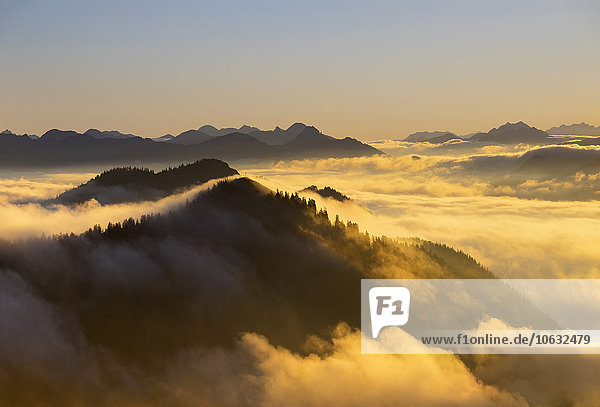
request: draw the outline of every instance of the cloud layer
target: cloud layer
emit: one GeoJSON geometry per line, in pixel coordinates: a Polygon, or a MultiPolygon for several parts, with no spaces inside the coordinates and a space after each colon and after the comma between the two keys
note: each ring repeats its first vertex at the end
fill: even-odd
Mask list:
{"type": "MultiPolygon", "coordinates": [[[[205,206],[184,210],[184,205],[206,187],[201,187],[157,202],[99,207],[92,202],[75,208],[57,207],[49,209],[30,203],[14,203],[50,197],[74,183],[58,177],[51,180],[11,180],[0,184],[5,190],[0,213],[0,237],[11,239],[33,235],[83,231],[96,223],[104,224],[153,212],[177,212],[168,228],[158,219],[158,232],[138,240],[94,243],[86,239],[57,242],[43,239],[1,244],[0,259],[0,397],[11,404],[98,405],[204,405],[208,406],[341,405],[456,405],[589,405],[597,401],[597,357],[487,356],[483,357],[360,355],[360,335],[341,321],[357,326],[349,310],[361,272],[349,266],[325,244],[314,245],[296,236],[304,231],[287,212],[264,209],[274,221],[265,223],[233,209],[236,201],[224,200],[217,207],[205,206]],[[236,309],[245,312],[240,320],[230,319],[236,309]],[[235,299],[234,308],[215,298],[235,299]],[[161,354],[159,363],[147,357],[161,354]],[[202,222],[191,222],[200,213],[202,222]]],[[[361,230],[392,236],[416,236],[450,244],[467,252],[502,277],[551,277],[598,276],[600,219],[597,201],[590,199],[598,181],[598,174],[578,171],[549,177],[530,172],[498,175],[501,169],[512,168],[524,156],[512,153],[499,156],[465,157],[380,157],[281,163],[271,168],[246,170],[270,187],[296,191],[312,184],[333,186],[357,201],[346,204],[312,195],[320,206],[360,224],[361,230]],[[579,189],[583,191],[577,201],[557,199],[579,189]]],[[[437,270],[428,257],[407,249],[405,262],[395,266],[437,270]]],[[[391,266],[377,271],[393,275],[399,270],[391,266]]],[[[244,201],[244,211],[253,205],[244,201]]]]}
{"type": "MultiPolygon", "coordinates": [[[[81,233],[96,224],[104,226],[110,222],[115,223],[131,217],[138,220],[142,214],[163,213],[178,207],[216,183],[217,179],[183,192],[166,197],[157,201],[108,205],[103,206],[93,199],[88,201],[83,204],[70,206],[63,205],[44,206],[34,201],[55,197],[59,193],[74,186],[71,183],[67,184],[55,179],[51,181],[30,181],[23,179],[19,180],[0,180],[0,190],[5,189],[3,196],[0,196],[0,238],[9,239],[66,233],[81,233]]],[[[88,174],[82,174],[81,178],[88,179],[88,174]]]]}
{"type": "Polygon", "coordinates": [[[372,234],[403,237],[412,236],[445,243],[466,251],[501,277],[596,277],[600,275],[600,248],[595,237],[600,234],[600,211],[597,199],[600,182],[599,173],[573,172],[558,177],[541,175],[535,172],[517,170],[523,154],[507,154],[502,156],[432,157],[413,158],[409,156],[319,160],[282,163],[267,169],[247,169],[248,173],[273,188],[295,191],[312,184],[336,188],[370,211],[365,211],[352,204],[346,205],[311,195],[332,213],[357,222],[372,234]]]}

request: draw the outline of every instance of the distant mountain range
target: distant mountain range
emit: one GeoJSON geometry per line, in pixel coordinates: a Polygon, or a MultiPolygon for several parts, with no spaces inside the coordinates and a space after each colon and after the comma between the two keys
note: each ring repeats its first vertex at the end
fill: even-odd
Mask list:
{"type": "Polygon", "coordinates": [[[239,133],[249,135],[268,145],[283,145],[293,140],[305,130],[310,127],[302,123],[295,123],[285,130],[277,127],[273,130],[264,131],[257,128],[245,125],[238,128],[226,128],[218,129],[213,126],[205,125],[197,129],[193,129],[183,132],[176,136],[168,134],[159,138],[160,141],[165,141],[177,144],[187,145],[198,144],[219,137],[234,133],[239,133]]]}
{"type": "Polygon", "coordinates": [[[559,126],[553,127],[545,131],[549,134],[554,135],[575,135],[596,136],[600,136],[600,126],[596,127],[586,123],[582,122],[583,123],[567,125],[563,124],[559,126]]]}
{"type": "Polygon", "coordinates": [[[104,138],[115,138],[119,139],[130,138],[139,137],[132,134],[124,134],[119,132],[115,130],[109,131],[102,131],[95,129],[88,129],[84,134],[97,138],[101,139],[104,138]]]}
{"type": "Polygon", "coordinates": [[[471,141],[484,141],[502,144],[537,143],[544,143],[555,142],[557,139],[552,138],[544,131],[528,125],[521,121],[514,123],[508,123],[493,129],[486,133],[478,133],[468,138],[471,141]]]}
{"type": "Polygon", "coordinates": [[[244,125],[239,128],[224,128],[218,129],[211,125],[205,125],[197,129],[200,131],[212,137],[216,137],[226,135],[232,133],[236,133],[250,134],[255,131],[260,130],[256,127],[244,125]]]}
{"type": "Polygon", "coordinates": [[[7,130],[0,135],[0,167],[33,167],[59,165],[98,164],[166,163],[170,162],[195,161],[202,158],[214,158],[230,160],[270,160],[367,156],[384,153],[353,138],[337,139],[323,134],[313,126],[297,123],[284,130],[278,127],[271,131],[264,131],[246,125],[238,129],[231,128],[219,129],[207,125],[195,130],[186,131],[176,136],[166,135],[158,139],[141,138],[132,134],[126,134],[115,131],[102,131],[91,129],[83,133],[54,129],[47,131],[42,137],[34,139],[29,136],[18,136],[7,130]]]}
{"type": "Polygon", "coordinates": [[[433,144],[441,144],[454,139],[458,140],[474,142],[483,142],[495,144],[517,144],[521,143],[538,144],[543,144],[556,143],[562,141],[549,136],[549,134],[520,121],[516,123],[507,123],[491,130],[487,132],[481,132],[466,136],[460,137],[453,133],[436,131],[432,132],[420,132],[409,135],[404,141],[411,142],[427,142],[433,144]]]}
{"type": "Polygon", "coordinates": [[[9,136],[26,137],[32,139],[37,139],[40,137],[36,135],[22,134],[24,135],[18,135],[7,129],[1,132],[0,133],[0,137],[3,136],[9,136]]]}
{"type": "Polygon", "coordinates": [[[227,177],[240,174],[234,169],[230,168],[227,163],[214,159],[204,159],[194,163],[166,169],[158,172],[143,168],[131,167],[116,168],[106,171],[85,183],[77,187],[64,192],[54,199],[42,202],[46,205],[59,204],[78,204],[94,199],[101,204],[110,204],[154,200],[160,199],[181,190],[189,188],[195,185],[199,185],[214,179],[227,177]]]}
{"type": "Polygon", "coordinates": [[[273,145],[282,145],[293,140],[308,127],[302,123],[295,123],[288,128],[284,130],[277,126],[274,130],[268,131],[257,130],[250,133],[249,134],[268,144],[273,145]]]}
{"type": "Polygon", "coordinates": [[[199,130],[192,129],[187,131],[183,132],[176,136],[169,135],[161,136],[160,140],[172,143],[184,145],[189,145],[198,144],[212,139],[218,136],[212,136],[199,130]]]}

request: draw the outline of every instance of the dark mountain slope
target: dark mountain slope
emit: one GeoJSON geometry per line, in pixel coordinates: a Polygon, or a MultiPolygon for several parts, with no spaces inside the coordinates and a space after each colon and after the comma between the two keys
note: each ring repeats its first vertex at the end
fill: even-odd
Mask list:
{"type": "Polygon", "coordinates": [[[317,147],[329,141],[333,140],[335,139],[322,133],[316,128],[312,126],[309,126],[304,129],[292,140],[285,145],[288,146],[293,146],[297,148],[317,147]]]}
{"type": "MultiPolygon", "coordinates": [[[[57,141],[66,139],[75,136],[81,136],[81,134],[71,130],[67,130],[51,129],[42,135],[40,139],[45,142],[52,141],[57,141]]],[[[86,136],[93,137],[91,134],[86,136]]]]}
{"type": "Polygon", "coordinates": [[[187,145],[198,144],[212,139],[214,137],[209,135],[198,130],[193,130],[193,129],[181,133],[175,137],[169,138],[165,140],[163,135],[163,140],[171,142],[176,144],[187,145]]]}
{"type": "Polygon", "coordinates": [[[237,133],[249,134],[255,131],[260,130],[258,128],[244,125],[239,128],[232,128],[234,127],[226,128],[222,128],[218,129],[211,125],[204,125],[197,130],[202,132],[212,137],[216,137],[223,136],[229,134],[239,132],[237,133]]]}
{"type": "Polygon", "coordinates": [[[235,344],[242,332],[255,332],[266,336],[270,342],[302,353],[307,336],[314,334],[327,338],[331,328],[343,320],[356,329],[360,322],[360,278],[492,278],[492,274],[466,255],[439,244],[413,240],[395,241],[385,238],[372,238],[359,232],[357,224],[330,223],[326,212],[318,211],[313,201],[272,192],[249,179],[222,182],[176,211],[108,225],[103,231],[98,225],[80,236],[63,236],[0,244],[0,307],[15,311],[2,313],[0,328],[7,334],[0,337],[0,379],[13,385],[2,387],[2,400],[17,400],[19,405],[111,405],[111,399],[133,399],[140,405],[174,405],[163,401],[170,390],[161,385],[169,375],[169,364],[191,351],[216,352],[235,344]],[[40,394],[27,389],[44,389],[40,394]]]}
{"type": "Polygon", "coordinates": [[[163,162],[192,160],[200,158],[192,152],[186,151],[185,147],[167,143],[156,142],[152,140],[134,137],[122,139],[110,138],[100,139],[87,135],[69,131],[51,130],[43,135],[39,140],[32,140],[26,137],[0,137],[0,166],[9,168],[40,167],[57,165],[62,166],[88,164],[114,164],[138,162],[163,162]]]}
{"type": "Polygon", "coordinates": [[[90,129],[82,133],[93,137],[102,139],[103,138],[118,138],[116,139],[130,138],[139,137],[130,133],[125,134],[115,130],[109,131],[102,131],[95,129],[90,129]]]}
{"type": "Polygon", "coordinates": [[[174,138],[176,137],[171,134],[166,134],[164,135],[154,139],[156,141],[165,142],[173,139],[174,138]]]}
{"type": "Polygon", "coordinates": [[[86,202],[91,199],[95,199],[102,204],[109,204],[147,200],[156,200],[172,194],[181,189],[186,189],[206,182],[213,179],[226,177],[239,174],[236,170],[231,168],[224,162],[214,159],[204,159],[194,163],[184,165],[174,168],[169,168],[157,173],[147,169],[131,167],[119,168],[114,168],[99,175],[79,187],[66,191],[53,200],[44,201],[44,204],[73,204],[86,202]]]}
{"type": "Polygon", "coordinates": [[[0,132],[0,137],[5,136],[25,136],[35,140],[35,139],[39,139],[39,136],[38,136],[34,134],[24,134],[18,135],[14,133],[8,129],[3,130],[5,131],[0,132]]]}
{"type": "Polygon", "coordinates": [[[309,156],[314,158],[337,157],[346,157],[367,156],[379,154],[383,154],[382,152],[353,138],[347,137],[343,139],[337,139],[323,134],[313,126],[309,126],[303,130],[291,141],[282,146],[281,150],[284,156],[293,158],[305,156],[309,156]]]}
{"type": "Polygon", "coordinates": [[[216,137],[210,140],[200,144],[192,146],[200,154],[228,159],[255,158],[267,158],[275,155],[275,151],[272,146],[266,144],[249,135],[239,132],[235,132],[222,136],[216,137]]]}
{"type": "Polygon", "coordinates": [[[330,187],[326,186],[323,188],[319,188],[315,185],[310,185],[312,186],[307,187],[299,192],[312,192],[317,194],[325,198],[331,198],[336,200],[340,202],[349,201],[350,199],[349,197],[334,189],[330,187]]]}
{"type": "Polygon", "coordinates": [[[490,273],[470,259],[451,273],[419,246],[382,239],[372,241],[353,224],[330,224],[326,213],[317,211],[314,203],[294,196],[275,194],[247,178],[221,184],[197,198],[182,209],[167,215],[148,216],[138,222],[130,220],[121,225],[109,225],[105,231],[95,228],[84,235],[0,245],[0,267],[14,270],[49,301],[60,303],[76,315],[89,342],[111,349],[123,358],[146,363],[181,346],[225,343],[234,339],[239,332],[253,331],[265,334],[277,343],[297,349],[309,333],[325,334],[330,327],[343,320],[358,326],[360,276],[384,276],[379,268],[395,269],[396,277],[422,276],[491,277],[490,273]],[[31,249],[45,256],[22,256],[31,249]],[[153,341],[146,341],[147,335],[152,335],[153,341]]]}
{"type": "Polygon", "coordinates": [[[282,145],[287,143],[291,141],[299,135],[307,126],[302,123],[295,123],[285,130],[277,127],[273,130],[267,131],[258,130],[250,133],[248,133],[263,142],[270,145],[282,145]]]}

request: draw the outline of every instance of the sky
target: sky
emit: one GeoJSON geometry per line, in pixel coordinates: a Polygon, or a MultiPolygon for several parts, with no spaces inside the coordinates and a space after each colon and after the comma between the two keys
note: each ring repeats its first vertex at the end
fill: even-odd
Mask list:
{"type": "Polygon", "coordinates": [[[406,137],[411,132],[426,130],[447,130],[465,134],[521,120],[544,130],[555,125],[585,121],[600,126],[600,3],[591,1],[328,1],[134,1],[0,0],[0,127],[19,133],[42,134],[50,128],[85,130],[89,128],[114,129],[147,137],[179,132],[208,123],[220,127],[248,124],[267,129],[300,121],[314,125],[327,134],[369,140],[406,137]]]}

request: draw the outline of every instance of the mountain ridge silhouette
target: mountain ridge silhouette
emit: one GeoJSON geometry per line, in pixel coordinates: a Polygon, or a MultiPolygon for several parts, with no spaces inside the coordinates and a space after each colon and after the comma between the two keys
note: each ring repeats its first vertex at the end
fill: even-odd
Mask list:
{"type": "Polygon", "coordinates": [[[187,189],[214,179],[238,175],[238,171],[232,168],[225,162],[214,159],[204,159],[190,164],[186,164],[156,172],[146,168],[132,167],[120,167],[111,169],[100,174],[83,184],[60,194],[54,199],[43,201],[43,205],[53,205],[60,204],[67,205],[80,204],[93,199],[102,204],[111,204],[152,200],[158,200],[183,189],[187,189]]]}
{"type": "MultiPolygon", "coordinates": [[[[254,135],[237,131],[216,137],[207,138],[201,135],[206,133],[196,130],[160,140],[137,137],[111,137],[103,132],[101,139],[85,133],[78,133],[72,130],[51,129],[36,140],[11,134],[3,134],[0,138],[0,167],[9,167],[14,168],[94,164],[118,165],[122,164],[167,163],[171,162],[194,161],[204,158],[215,158],[229,161],[236,160],[271,160],[317,158],[330,158],[368,156],[385,153],[353,138],[337,139],[323,134],[316,128],[296,123],[286,130],[287,138],[295,134],[294,138],[281,145],[265,143],[258,138],[277,137],[276,133],[254,135]],[[199,135],[207,140],[197,143],[199,135]]],[[[253,130],[247,125],[246,131],[253,130]]]]}

